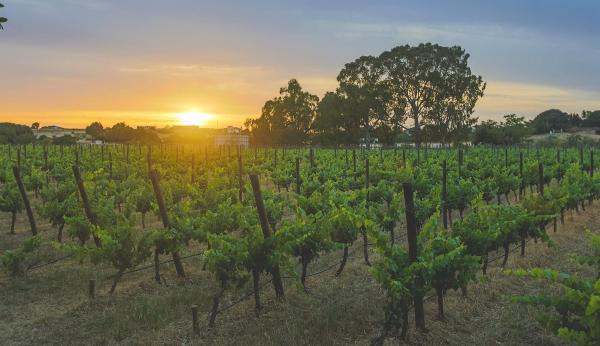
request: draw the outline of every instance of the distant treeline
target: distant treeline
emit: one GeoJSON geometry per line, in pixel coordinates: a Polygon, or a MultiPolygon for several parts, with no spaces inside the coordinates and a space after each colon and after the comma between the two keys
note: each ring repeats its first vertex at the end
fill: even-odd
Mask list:
{"type": "MultiPolygon", "coordinates": [[[[156,144],[163,143],[196,144],[212,144],[215,136],[224,130],[208,129],[193,127],[177,126],[158,129],[154,127],[140,126],[134,128],[122,122],[106,128],[99,122],[93,122],[84,129],[88,139],[111,143],[134,144],[156,144]]],[[[70,130],[64,129],[65,134],[51,138],[42,133],[37,139],[33,131],[39,129],[39,123],[35,123],[30,126],[11,123],[0,123],[0,144],[17,144],[40,143],[65,145],[76,144],[78,140],[83,139],[73,135],[70,130]]],[[[48,129],[56,136],[56,132],[61,133],[60,129],[48,129]]]]}
{"type": "Polygon", "coordinates": [[[327,92],[322,99],[304,90],[296,79],[291,79],[286,86],[281,88],[278,96],[266,102],[259,117],[246,120],[245,125],[251,135],[251,142],[255,144],[278,145],[293,144],[354,144],[378,141],[381,145],[405,142],[417,143],[424,142],[457,143],[468,141],[476,143],[503,144],[516,144],[533,134],[567,131],[574,127],[600,127],[600,111],[585,111],[581,114],[568,114],[556,109],[545,111],[530,122],[514,114],[504,116],[503,121],[479,121],[473,115],[475,104],[483,96],[486,85],[480,77],[473,74],[468,65],[469,54],[459,47],[445,47],[428,43],[417,46],[398,46],[377,56],[363,56],[345,65],[337,77],[339,85],[335,91],[327,92]]]}

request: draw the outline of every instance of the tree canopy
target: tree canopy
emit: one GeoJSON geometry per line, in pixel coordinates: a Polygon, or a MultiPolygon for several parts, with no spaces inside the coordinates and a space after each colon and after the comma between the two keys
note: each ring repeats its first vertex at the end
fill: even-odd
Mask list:
{"type": "Polygon", "coordinates": [[[278,97],[266,102],[259,118],[246,120],[246,126],[251,130],[253,142],[263,144],[305,144],[310,138],[315,142],[326,144],[340,143],[344,144],[357,143],[362,140],[369,143],[374,136],[384,143],[395,143],[401,136],[406,137],[408,131],[418,145],[421,141],[421,128],[426,125],[429,135],[444,143],[465,140],[477,119],[472,117],[476,102],[482,97],[486,86],[481,77],[473,74],[468,65],[469,55],[459,46],[447,47],[428,43],[413,47],[408,45],[396,47],[377,56],[364,56],[344,65],[337,78],[339,85],[335,92],[327,92],[320,103],[317,97],[303,91],[296,79],[290,81],[287,88],[282,88],[278,97]]]}
{"type": "Polygon", "coordinates": [[[532,121],[532,126],[536,134],[543,134],[548,133],[551,131],[556,131],[567,130],[575,126],[579,126],[581,123],[581,118],[576,114],[569,114],[557,109],[551,109],[538,114],[532,121]]]}
{"type": "Polygon", "coordinates": [[[504,115],[504,122],[498,122],[491,120],[485,121],[475,127],[472,140],[473,144],[484,144],[509,145],[520,144],[531,132],[528,122],[525,119],[514,114],[504,115]]]}
{"type": "Polygon", "coordinates": [[[303,144],[308,142],[309,136],[316,113],[319,101],[318,97],[303,90],[297,79],[291,79],[287,86],[280,88],[280,96],[266,102],[263,107],[261,116],[256,119],[248,119],[245,124],[250,130],[254,143],[263,144],[303,144]]]}

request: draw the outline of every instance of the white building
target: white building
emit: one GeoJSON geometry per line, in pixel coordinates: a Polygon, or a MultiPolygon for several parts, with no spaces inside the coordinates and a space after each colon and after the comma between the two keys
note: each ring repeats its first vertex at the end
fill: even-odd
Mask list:
{"type": "Polygon", "coordinates": [[[249,136],[247,135],[241,134],[241,128],[229,126],[225,129],[225,134],[215,135],[215,146],[234,146],[249,147],[249,136]]]}

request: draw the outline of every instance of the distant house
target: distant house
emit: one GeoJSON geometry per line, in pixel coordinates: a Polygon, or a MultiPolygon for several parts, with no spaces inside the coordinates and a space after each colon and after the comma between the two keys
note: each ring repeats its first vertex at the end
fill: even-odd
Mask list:
{"type": "Polygon", "coordinates": [[[225,134],[217,134],[215,137],[215,146],[234,146],[249,147],[249,136],[247,135],[241,134],[242,129],[237,127],[229,126],[224,130],[225,134]]]}
{"type": "Polygon", "coordinates": [[[360,140],[360,147],[362,148],[366,148],[368,143],[369,142],[370,142],[369,147],[372,148],[380,148],[382,145],[379,143],[378,138],[374,137],[371,137],[369,141],[364,137],[361,137],[360,140]]]}

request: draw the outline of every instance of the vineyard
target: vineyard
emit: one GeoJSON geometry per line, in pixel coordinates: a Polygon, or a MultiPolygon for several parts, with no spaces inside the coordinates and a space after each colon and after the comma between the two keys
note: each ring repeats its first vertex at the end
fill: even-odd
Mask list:
{"type": "Polygon", "coordinates": [[[503,344],[600,344],[600,237],[593,232],[600,228],[595,199],[600,198],[600,174],[595,174],[593,148],[479,147],[432,149],[399,148],[213,147],[186,145],[29,145],[0,147],[0,256],[3,272],[0,276],[0,344],[114,344],[388,344],[487,344],[501,340],[503,344]]]}

